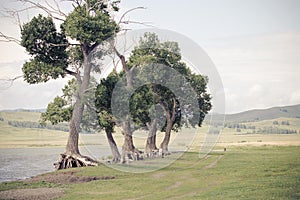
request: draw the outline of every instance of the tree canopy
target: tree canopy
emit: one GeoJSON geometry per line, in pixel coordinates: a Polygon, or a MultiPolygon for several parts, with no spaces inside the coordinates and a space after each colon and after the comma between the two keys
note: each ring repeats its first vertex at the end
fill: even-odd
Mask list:
{"type": "Polygon", "coordinates": [[[42,15],[38,15],[38,17],[34,17],[31,21],[24,25],[21,32],[22,35],[21,40],[21,44],[32,57],[29,62],[26,62],[23,66],[24,79],[31,84],[36,83],[45,82],[51,79],[55,79],[59,77],[59,76],[64,77],[65,75],[65,70],[68,66],[68,62],[67,49],[68,44],[65,33],[58,33],[52,18],[50,17],[43,17],[42,15]]]}
{"type": "Polygon", "coordinates": [[[140,40],[138,46],[132,51],[127,63],[127,67],[133,72],[129,73],[132,77],[133,85],[141,83],[139,88],[131,88],[126,85],[126,79],[119,78],[128,74],[123,71],[118,74],[114,71],[109,77],[100,83],[97,89],[96,101],[100,119],[104,119],[103,124],[115,125],[120,120],[125,120],[129,117],[134,121],[137,126],[129,127],[134,130],[139,127],[145,129],[149,129],[153,119],[160,119],[155,121],[166,134],[170,134],[171,129],[178,131],[182,125],[191,126],[201,125],[205,115],[211,109],[210,96],[207,92],[206,87],[208,79],[205,76],[193,73],[182,60],[178,43],[170,41],[165,42],[161,42],[156,34],[152,33],[146,33],[140,40]],[[149,75],[153,79],[161,80],[161,83],[153,82],[149,82],[149,75]],[[118,110],[115,114],[111,112],[112,101],[115,104],[114,108],[118,110]],[[159,105],[164,114],[159,114],[154,110],[157,110],[157,105],[159,105]],[[113,100],[112,90],[116,90],[118,98],[113,100]],[[128,105],[129,100],[129,112],[123,107],[128,105]],[[126,98],[130,93],[130,99],[126,98]],[[168,88],[171,84],[173,88],[168,88]],[[186,95],[177,95],[181,93],[186,95]]]}
{"type": "MultiPolygon", "coordinates": [[[[79,151],[78,144],[79,133],[83,127],[89,129],[92,125],[95,129],[94,115],[87,115],[85,111],[90,111],[94,109],[90,102],[94,100],[94,94],[89,94],[96,91],[90,89],[91,83],[91,72],[96,66],[91,64],[89,58],[89,54],[96,48],[104,43],[109,38],[113,37],[119,30],[118,26],[111,16],[111,13],[118,10],[118,5],[119,1],[95,0],[85,0],[81,1],[72,1],[74,10],[67,14],[63,14],[62,24],[57,29],[53,16],[48,8],[38,3],[25,1],[49,13],[47,17],[40,14],[21,27],[21,44],[31,56],[31,59],[24,64],[22,69],[24,74],[24,78],[28,83],[33,84],[44,82],[69,75],[74,77],[63,90],[64,95],[61,97],[56,97],[53,102],[49,103],[46,112],[42,114],[41,122],[49,121],[54,124],[64,121],[70,121],[70,131],[65,153],[56,165],[58,169],[77,166],[92,165],[96,163],[90,158],[81,156],[79,151]]],[[[100,59],[105,53],[103,52],[97,55],[100,59]]],[[[89,112],[94,114],[95,112],[89,112]]]]}

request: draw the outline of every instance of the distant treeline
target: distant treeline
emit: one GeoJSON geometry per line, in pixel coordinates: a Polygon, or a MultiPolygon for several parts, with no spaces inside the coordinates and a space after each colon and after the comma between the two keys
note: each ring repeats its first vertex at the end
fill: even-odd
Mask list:
{"type": "Polygon", "coordinates": [[[300,133],[300,131],[299,131],[292,129],[279,128],[280,124],[281,125],[289,126],[290,125],[289,121],[283,121],[279,122],[277,121],[273,121],[273,125],[276,125],[274,126],[263,127],[257,128],[257,127],[253,125],[249,125],[236,123],[225,123],[225,125],[224,126],[228,128],[236,129],[237,132],[242,132],[242,129],[247,130],[251,129],[252,130],[251,133],[264,134],[268,133],[271,134],[295,134],[300,133]]]}
{"type": "Polygon", "coordinates": [[[241,129],[256,129],[256,126],[251,125],[239,124],[229,123],[225,123],[224,127],[226,128],[241,129]]]}
{"type": "Polygon", "coordinates": [[[253,134],[254,133],[260,133],[265,134],[263,133],[278,134],[296,134],[298,133],[297,130],[287,129],[283,129],[276,127],[265,127],[261,128],[257,129],[259,130],[254,130],[253,134]]]}
{"type": "Polygon", "coordinates": [[[11,126],[21,128],[36,128],[43,129],[58,130],[66,132],[69,132],[69,124],[65,123],[63,123],[55,125],[50,124],[42,125],[41,124],[37,122],[27,121],[8,121],[8,124],[11,126]]]}

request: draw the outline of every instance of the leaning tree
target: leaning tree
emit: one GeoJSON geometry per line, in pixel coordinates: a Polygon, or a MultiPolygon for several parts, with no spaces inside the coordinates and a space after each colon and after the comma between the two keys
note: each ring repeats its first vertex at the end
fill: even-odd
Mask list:
{"type": "Polygon", "coordinates": [[[116,124],[116,120],[112,113],[111,106],[111,99],[113,90],[116,84],[120,79],[121,74],[118,74],[114,69],[106,78],[101,80],[100,84],[97,87],[95,94],[95,104],[96,110],[98,114],[98,120],[100,128],[104,130],[106,134],[112,153],[112,162],[117,162],[121,161],[121,156],[113,136],[116,124]]]}
{"type": "MultiPolygon", "coordinates": [[[[109,13],[118,10],[117,3],[120,1],[94,0],[83,0],[81,1],[73,1],[74,10],[67,14],[63,14],[63,18],[60,18],[61,24],[59,28],[57,28],[53,17],[47,8],[31,1],[25,1],[41,8],[48,13],[48,16],[39,15],[21,27],[21,44],[31,56],[31,59],[24,64],[22,69],[24,80],[31,84],[35,84],[48,81],[51,79],[55,79],[69,75],[75,78],[76,88],[74,96],[75,101],[73,103],[70,119],[70,130],[65,153],[61,155],[59,162],[57,164],[58,169],[80,166],[93,165],[97,165],[97,163],[88,157],[81,155],[78,146],[79,133],[81,129],[80,126],[87,100],[87,92],[89,87],[91,76],[91,72],[97,68],[89,63],[89,54],[100,45],[105,45],[104,42],[115,35],[118,30],[118,26],[109,13]]],[[[56,98],[53,103],[66,103],[56,98]]],[[[47,120],[47,114],[43,117],[47,120]]],[[[101,57],[104,52],[97,56],[101,57]]],[[[70,113],[70,110],[65,111],[70,113]]]]}

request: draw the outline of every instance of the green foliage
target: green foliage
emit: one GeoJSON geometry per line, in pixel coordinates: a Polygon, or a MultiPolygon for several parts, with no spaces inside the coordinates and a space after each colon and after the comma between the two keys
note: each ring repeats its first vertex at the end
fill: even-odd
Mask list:
{"type": "Polygon", "coordinates": [[[170,41],[165,42],[161,43],[158,38],[158,36],[154,33],[145,33],[143,37],[140,39],[139,44],[132,52],[132,54],[129,59],[129,64],[128,62],[129,67],[145,65],[146,64],[152,63],[156,63],[165,64],[165,65],[175,67],[174,65],[181,60],[180,50],[178,46],[178,43],[170,41]]]}
{"type": "MultiPolygon", "coordinates": [[[[84,0],[77,3],[73,10],[66,17],[60,27],[61,32],[58,32],[52,18],[39,15],[23,26],[21,34],[21,44],[32,57],[30,60],[23,65],[23,71],[25,80],[31,84],[45,82],[51,79],[56,79],[60,77],[64,77],[68,74],[77,78],[72,80],[63,88],[63,96],[55,98],[48,106],[46,112],[41,115],[41,123],[45,125],[47,120],[54,124],[71,120],[73,109],[81,115],[77,123],[82,122],[81,127],[87,130],[94,129],[96,114],[94,108],[90,104],[93,100],[95,90],[91,84],[89,89],[86,83],[91,83],[90,76],[87,72],[94,71],[99,72],[100,69],[88,62],[88,56],[92,50],[109,38],[113,37],[118,30],[118,26],[110,15],[110,11],[118,11],[119,0],[108,1],[88,0],[84,0]],[[67,41],[67,37],[77,41],[75,43],[67,41]],[[76,106],[72,107],[76,101],[76,106]],[[84,112],[80,111],[84,108],[84,112]]],[[[102,51],[90,57],[95,57],[100,58],[107,52],[102,51]]]]}
{"type": "Polygon", "coordinates": [[[78,91],[78,86],[75,78],[74,78],[70,80],[69,80],[67,84],[63,87],[62,92],[63,92],[63,96],[62,97],[67,101],[65,102],[69,105],[72,105],[73,103],[74,96],[78,91]]]}
{"type": "Polygon", "coordinates": [[[64,34],[65,33],[58,33],[53,22],[52,18],[48,17],[43,17],[42,15],[38,15],[38,17],[34,17],[30,22],[26,24],[22,27],[21,36],[21,44],[26,50],[33,58],[28,62],[25,63],[23,67],[24,78],[29,84],[44,82],[48,81],[51,78],[55,79],[60,76],[64,77],[64,71],[67,67],[67,55],[66,50],[68,43],[64,34]]]}
{"type": "Polygon", "coordinates": [[[24,74],[24,78],[28,83],[33,84],[42,82],[46,82],[52,78],[52,79],[56,79],[60,76],[64,77],[64,69],[58,66],[58,67],[52,64],[48,64],[43,62],[41,62],[34,58],[29,61],[24,63],[22,70],[24,74]]]}
{"type": "Polygon", "coordinates": [[[107,129],[113,131],[113,129],[116,124],[114,116],[112,114],[111,107],[111,103],[112,93],[114,88],[116,84],[120,79],[120,73],[119,75],[116,71],[112,71],[106,79],[102,79],[100,83],[97,87],[95,95],[95,106],[96,106],[99,119],[98,119],[100,127],[100,128],[107,129]]]}
{"type": "Polygon", "coordinates": [[[78,46],[72,46],[74,47],[70,47],[67,52],[68,56],[68,61],[70,66],[81,66],[83,63],[84,59],[82,51],[80,47],[78,46]]]}
{"type": "Polygon", "coordinates": [[[57,124],[61,122],[69,121],[71,118],[73,109],[72,106],[68,105],[68,103],[66,100],[61,97],[57,97],[59,96],[55,97],[54,101],[48,104],[46,112],[41,114],[41,124],[45,124],[46,121],[50,121],[53,124],[57,124]]]}
{"type": "Polygon", "coordinates": [[[155,103],[155,99],[153,94],[151,91],[151,85],[145,85],[135,90],[135,91],[133,95],[131,96],[129,104],[130,108],[130,113],[135,123],[140,126],[146,126],[146,123],[151,121],[150,113],[150,109],[155,103]]]}
{"type": "MultiPolygon", "coordinates": [[[[73,12],[69,14],[64,22],[61,26],[62,30],[64,30],[68,36],[79,41],[83,44],[88,45],[95,43],[100,43],[109,38],[112,37],[117,29],[117,25],[110,17],[107,13],[102,11],[100,6],[100,8],[96,6],[90,5],[86,5],[84,6],[80,6],[75,8],[73,12]]],[[[88,2],[92,4],[96,4],[93,0],[88,2]]]]}
{"type": "MultiPolygon", "coordinates": [[[[176,130],[183,125],[181,123],[186,123],[193,126],[197,125],[201,126],[202,121],[212,106],[210,102],[211,98],[206,89],[208,78],[202,75],[192,73],[185,63],[181,61],[181,56],[180,49],[177,42],[169,41],[165,42],[161,42],[155,33],[145,33],[143,37],[141,38],[138,46],[133,50],[128,62],[129,68],[136,66],[141,68],[152,63],[158,63],[172,68],[188,81],[188,82],[196,94],[196,99],[198,103],[199,110],[197,114],[195,114],[187,121],[181,121],[181,109],[179,103],[182,101],[188,102],[188,99],[178,99],[169,88],[167,88],[159,84],[155,84],[146,87],[142,90],[136,92],[132,99],[136,103],[131,103],[133,106],[130,114],[133,116],[135,121],[139,121],[140,125],[149,122],[150,118],[146,116],[150,107],[155,104],[162,103],[167,111],[172,115],[174,102],[176,98],[176,107],[175,111],[176,119],[172,129],[176,130]],[[151,104],[147,98],[153,99],[151,104]],[[148,105],[143,107],[142,104],[148,105]],[[147,88],[148,92],[144,92],[147,88]],[[136,94],[141,92],[144,94],[136,94]],[[156,97],[151,97],[151,94],[156,97]]],[[[162,78],[169,82],[174,83],[174,87],[179,89],[183,86],[177,81],[181,79],[172,75],[167,76],[166,73],[160,72],[158,75],[162,74],[167,77],[162,78]]],[[[190,113],[195,113],[195,110],[191,110],[190,113]]],[[[194,96],[190,98],[193,100],[194,96]]],[[[154,67],[153,70],[157,70],[154,67]]]]}

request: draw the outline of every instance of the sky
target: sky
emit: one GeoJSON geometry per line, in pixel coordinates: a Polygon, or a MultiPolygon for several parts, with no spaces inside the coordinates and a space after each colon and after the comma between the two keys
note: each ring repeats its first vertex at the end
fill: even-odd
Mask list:
{"type": "MultiPolygon", "coordinates": [[[[196,0],[183,1],[175,0],[123,0],[120,5],[121,9],[119,15],[134,7],[142,6],[147,8],[128,13],[126,19],[134,21],[146,22],[157,28],[171,30],[186,36],[198,44],[209,56],[217,69],[223,83],[226,100],[226,113],[234,113],[254,109],[260,109],[278,106],[300,104],[300,0],[292,0],[196,0]]],[[[47,104],[56,96],[61,94],[61,89],[66,80],[60,79],[37,85],[30,85],[19,79],[10,87],[10,83],[2,79],[12,78],[17,75],[22,75],[22,65],[28,57],[23,49],[16,44],[0,42],[0,110],[7,109],[25,108],[29,109],[38,108],[46,108],[47,104]]],[[[0,17],[0,32],[19,38],[19,29],[10,18],[0,17]]],[[[7,0],[0,0],[1,4],[0,9],[11,8],[16,5],[7,0]]],[[[140,25],[130,25],[132,29],[146,28],[140,25]]],[[[29,14],[22,17],[24,21],[30,19],[29,14]]],[[[67,5],[63,4],[64,9],[70,9],[67,5]]]]}

